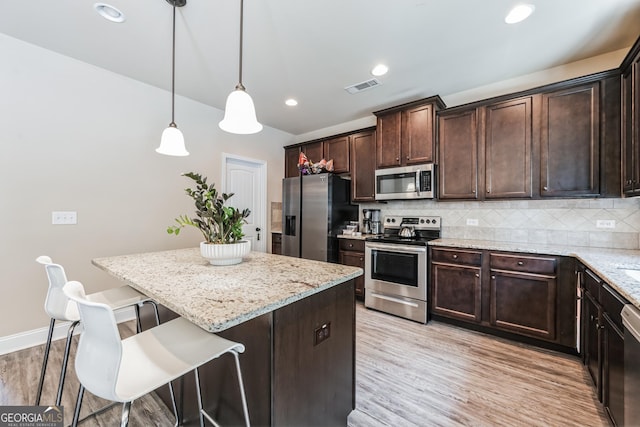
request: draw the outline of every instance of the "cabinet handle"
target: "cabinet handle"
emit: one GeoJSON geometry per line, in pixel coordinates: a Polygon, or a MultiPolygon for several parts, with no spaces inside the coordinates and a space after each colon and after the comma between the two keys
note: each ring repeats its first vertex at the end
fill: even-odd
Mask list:
{"type": "Polygon", "coordinates": [[[454,258],[452,259],[457,259],[458,257],[457,253],[456,255],[455,253],[452,257],[454,258]]]}
{"type": "Polygon", "coordinates": [[[406,160],[409,160],[411,158],[408,156],[406,156],[406,160]]]}
{"type": "Polygon", "coordinates": [[[524,262],[523,261],[519,261],[516,263],[520,266],[524,265],[524,262]]]}
{"type": "Polygon", "coordinates": [[[494,276],[493,274],[491,277],[492,280],[495,280],[496,278],[495,274],[494,276]]]}
{"type": "Polygon", "coordinates": [[[480,276],[477,272],[475,275],[476,278],[479,278],[480,276]]]}
{"type": "Polygon", "coordinates": [[[353,246],[353,244],[351,243],[349,243],[349,247],[352,248],[353,246]]]}
{"type": "Polygon", "coordinates": [[[364,260],[361,256],[359,259],[359,261],[363,261],[364,260]]]}
{"type": "Polygon", "coordinates": [[[545,185],[543,188],[544,191],[547,191],[548,189],[547,185],[546,187],[545,185]]]}
{"type": "Polygon", "coordinates": [[[400,160],[398,156],[396,159],[396,162],[399,162],[400,160]]]}

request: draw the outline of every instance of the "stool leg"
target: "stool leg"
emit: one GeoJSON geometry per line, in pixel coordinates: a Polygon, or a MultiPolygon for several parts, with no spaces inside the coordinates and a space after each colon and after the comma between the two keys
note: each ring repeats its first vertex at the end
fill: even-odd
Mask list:
{"type": "Polygon", "coordinates": [[[136,332],[137,334],[141,332],[142,330],[142,328],[140,316],[140,308],[138,304],[137,304],[133,307],[135,308],[136,318],[136,332]]]}
{"type": "Polygon", "coordinates": [[[200,423],[200,427],[204,427],[204,414],[202,398],[200,383],[199,376],[198,368],[197,367],[194,371],[195,377],[196,387],[198,406],[199,415],[200,423]]]}
{"type": "Polygon", "coordinates": [[[67,335],[67,337],[63,359],[57,395],[56,400],[56,406],[60,406],[61,403],[64,384],[68,362],[69,356],[70,347],[75,327],[78,325],[79,321],[74,321],[70,326],[67,335]]]}
{"type": "Polygon", "coordinates": [[[40,403],[43,387],[46,370],[51,344],[55,323],[55,319],[51,317],[47,340],[44,352],[44,356],[36,397],[35,405],[38,406],[40,403]]]}
{"type": "Polygon", "coordinates": [[[238,382],[240,390],[246,426],[249,427],[250,423],[248,409],[242,376],[239,360],[239,356],[236,351],[232,350],[231,353],[234,355],[237,371],[238,382]]]}
{"type": "Polygon", "coordinates": [[[84,391],[84,386],[80,385],[76,401],[73,418],[71,426],[73,427],[77,427],[79,419],[80,412],[84,391]]]}
{"type": "Polygon", "coordinates": [[[123,408],[121,422],[121,427],[127,427],[128,425],[131,402],[124,402],[123,404],[123,408]]]}

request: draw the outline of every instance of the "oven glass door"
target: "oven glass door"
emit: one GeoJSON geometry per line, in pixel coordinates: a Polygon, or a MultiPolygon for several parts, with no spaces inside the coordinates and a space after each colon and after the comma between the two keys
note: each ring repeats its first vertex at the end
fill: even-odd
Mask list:
{"type": "Polygon", "coordinates": [[[416,193],[416,172],[407,172],[405,173],[400,173],[384,175],[380,175],[376,177],[377,181],[376,183],[377,191],[376,191],[379,196],[389,195],[412,194],[416,193]]]}
{"type": "Polygon", "coordinates": [[[419,254],[415,253],[395,252],[387,250],[379,250],[373,249],[371,252],[371,279],[380,280],[409,286],[418,287],[419,285],[418,267],[419,263],[419,254]]]}

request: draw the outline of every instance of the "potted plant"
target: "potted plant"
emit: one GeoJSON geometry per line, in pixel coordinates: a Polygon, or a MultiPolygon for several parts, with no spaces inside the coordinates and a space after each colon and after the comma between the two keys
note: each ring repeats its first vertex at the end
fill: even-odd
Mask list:
{"type": "Polygon", "coordinates": [[[195,188],[188,188],[184,190],[194,201],[196,209],[196,218],[191,218],[186,215],[181,215],[174,220],[179,224],[167,227],[167,233],[178,235],[185,226],[192,226],[199,229],[205,239],[200,245],[201,253],[212,265],[230,265],[240,263],[243,257],[250,252],[250,240],[241,240],[244,235],[242,227],[250,213],[249,209],[240,210],[236,208],[224,205],[233,194],[218,193],[214,183],[207,185],[207,178],[198,173],[190,172],[181,174],[195,181],[195,188]]]}

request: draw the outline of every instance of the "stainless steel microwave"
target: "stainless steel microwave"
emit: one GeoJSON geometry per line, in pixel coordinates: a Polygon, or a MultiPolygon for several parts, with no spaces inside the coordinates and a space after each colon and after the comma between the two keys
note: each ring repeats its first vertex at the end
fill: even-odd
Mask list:
{"type": "Polygon", "coordinates": [[[431,199],[435,198],[435,189],[434,164],[424,164],[411,166],[382,169],[375,170],[375,200],[431,199]]]}

